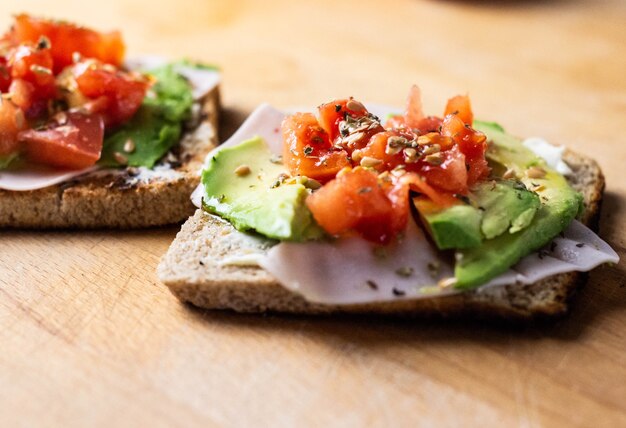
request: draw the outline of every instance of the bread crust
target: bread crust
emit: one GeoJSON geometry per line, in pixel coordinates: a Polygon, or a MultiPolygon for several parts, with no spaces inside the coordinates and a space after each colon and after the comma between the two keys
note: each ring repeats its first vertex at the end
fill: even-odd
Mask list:
{"type": "Polygon", "coordinates": [[[30,191],[10,191],[0,189],[0,227],[45,229],[52,228],[138,228],[180,223],[193,214],[195,208],[190,201],[190,195],[199,182],[199,171],[207,153],[217,145],[218,139],[217,133],[220,104],[219,88],[216,87],[202,99],[198,127],[184,135],[175,157],[170,157],[168,172],[143,177],[139,169],[131,167],[93,172],[60,184],[30,191]]]}
{"type": "MultiPolygon", "coordinates": [[[[529,285],[513,285],[473,290],[458,294],[418,300],[402,299],[386,302],[349,305],[328,305],[308,302],[302,296],[283,287],[267,272],[257,267],[221,266],[215,261],[234,251],[242,251],[249,242],[238,240],[233,227],[229,224],[197,210],[194,216],[185,223],[158,268],[158,276],[181,301],[209,309],[228,309],[240,312],[278,312],[302,314],[370,314],[438,318],[466,317],[483,318],[497,318],[509,320],[526,320],[558,316],[566,313],[569,300],[587,276],[583,273],[573,272],[555,275],[529,285]]],[[[585,210],[580,220],[585,224],[596,229],[605,182],[604,177],[597,163],[591,159],[568,150],[563,157],[574,172],[568,179],[572,187],[583,194],[585,210]]]]}

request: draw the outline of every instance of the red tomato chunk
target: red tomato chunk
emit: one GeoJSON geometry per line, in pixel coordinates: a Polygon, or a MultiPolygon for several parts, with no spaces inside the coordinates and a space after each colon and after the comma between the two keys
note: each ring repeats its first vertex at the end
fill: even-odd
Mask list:
{"type": "Polygon", "coordinates": [[[55,122],[51,123],[48,128],[41,130],[28,130],[20,132],[17,139],[24,145],[23,149],[27,158],[31,161],[61,168],[78,169],[86,168],[95,164],[99,158],[102,149],[104,129],[104,125],[101,115],[87,115],[80,113],[62,113],[55,122]]]}

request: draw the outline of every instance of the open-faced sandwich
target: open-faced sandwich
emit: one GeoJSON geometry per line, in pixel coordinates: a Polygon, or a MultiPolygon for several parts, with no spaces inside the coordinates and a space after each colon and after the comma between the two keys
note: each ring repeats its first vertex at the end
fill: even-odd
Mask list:
{"type": "Polygon", "coordinates": [[[48,228],[53,227],[142,227],[175,223],[185,219],[195,210],[188,197],[199,182],[198,171],[207,153],[216,146],[217,130],[219,73],[212,67],[188,61],[169,62],[155,57],[124,59],[125,47],[119,32],[103,33],[65,22],[18,15],[0,41],[0,227],[48,228]]]}
{"type": "Polygon", "coordinates": [[[448,101],[443,117],[423,115],[419,90],[414,86],[404,115],[395,114],[393,109],[373,106],[369,109],[351,97],[320,105],[317,116],[311,113],[285,114],[266,105],[259,107],[230,140],[207,156],[200,186],[193,195],[199,210],[184,226],[159,266],[159,277],[179,299],[201,307],[251,312],[272,311],[300,313],[392,313],[431,316],[475,315],[526,318],[563,313],[582,274],[600,264],[617,261],[617,254],[588,228],[595,225],[604,186],[603,176],[595,161],[539,139],[522,140],[507,134],[499,124],[474,120],[468,96],[456,96],[448,101]]]}

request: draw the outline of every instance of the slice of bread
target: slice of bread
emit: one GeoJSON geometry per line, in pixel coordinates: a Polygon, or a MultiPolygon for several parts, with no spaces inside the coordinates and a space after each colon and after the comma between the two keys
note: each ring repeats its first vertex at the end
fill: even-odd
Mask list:
{"type": "Polygon", "coordinates": [[[0,189],[0,228],[137,228],[180,223],[193,214],[195,208],[190,201],[190,195],[199,182],[199,171],[206,155],[218,143],[218,116],[220,107],[219,88],[216,87],[200,100],[200,111],[194,127],[183,136],[179,145],[152,171],[133,167],[95,171],[57,185],[30,191],[10,191],[0,189]]]}
{"type": "MultiPolygon", "coordinates": [[[[199,210],[185,223],[158,268],[158,276],[180,300],[200,307],[212,309],[230,309],[240,312],[263,312],[267,311],[307,314],[353,313],[390,314],[430,317],[453,317],[470,315],[476,317],[519,319],[538,318],[566,313],[569,298],[584,279],[585,274],[574,272],[556,275],[530,285],[514,285],[475,290],[454,295],[418,300],[400,300],[381,303],[350,305],[326,305],[307,302],[303,297],[284,288],[268,273],[261,268],[248,266],[224,266],[219,263],[235,254],[244,255],[255,249],[253,241],[244,238],[228,223],[199,210]]],[[[595,161],[568,150],[563,158],[574,172],[568,179],[571,185],[584,195],[585,212],[580,220],[591,228],[596,228],[605,181],[601,171],[595,161]]]]}

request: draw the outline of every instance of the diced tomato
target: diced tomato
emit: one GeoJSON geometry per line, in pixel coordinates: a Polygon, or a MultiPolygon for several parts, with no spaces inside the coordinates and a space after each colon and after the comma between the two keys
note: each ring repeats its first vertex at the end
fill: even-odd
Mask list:
{"type": "Polygon", "coordinates": [[[423,108],[421,98],[421,91],[417,85],[413,85],[410,90],[407,102],[407,105],[405,115],[405,122],[408,127],[413,128],[418,128],[420,122],[424,117],[423,108]]]}
{"type": "Polygon", "coordinates": [[[11,82],[11,77],[7,59],[0,55],[0,92],[7,92],[11,82]]]}
{"type": "Polygon", "coordinates": [[[102,113],[106,126],[118,125],[131,118],[136,112],[142,103],[150,83],[142,76],[135,73],[125,72],[104,64],[92,61],[85,61],[75,65],[73,71],[79,91],[86,97],[95,100],[89,106],[89,113],[102,113]]]}
{"type": "Polygon", "coordinates": [[[350,165],[346,151],[335,149],[331,144],[328,133],[322,128],[313,114],[309,113],[299,113],[286,117],[282,124],[283,146],[283,157],[285,164],[292,175],[302,175],[323,182],[330,180],[342,169],[350,165]]]}
{"type": "Polygon", "coordinates": [[[410,212],[409,199],[409,194],[410,186],[409,184],[394,177],[390,180],[383,180],[382,186],[391,202],[393,210],[393,214],[389,222],[390,233],[391,235],[387,240],[405,229],[407,224],[410,212]]]}
{"type": "Polygon", "coordinates": [[[425,182],[420,176],[415,173],[408,173],[403,175],[400,179],[401,182],[409,185],[410,189],[424,195],[439,207],[443,208],[455,205],[459,203],[459,200],[449,193],[442,192],[435,189],[425,182]]]}
{"type": "MultiPolygon", "coordinates": [[[[402,138],[406,141],[414,140],[416,137],[408,131],[394,130],[389,131],[379,132],[372,137],[366,147],[365,147],[358,152],[360,158],[367,157],[376,159],[382,161],[380,164],[372,166],[380,172],[391,170],[397,166],[405,163],[405,159],[402,150],[404,147],[400,145],[388,149],[389,138],[402,138]]],[[[353,158],[357,155],[355,151],[353,158]]]]}
{"type": "MultiPolygon", "coordinates": [[[[341,99],[320,105],[318,108],[319,114],[319,125],[328,133],[330,140],[333,144],[340,134],[339,123],[344,120],[348,116],[355,119],[361,118],[368,115],[369,113],[362,103],[361,103],[351,98],[349,99],[341,99]]],[[[379,130],[382,130],[382,126],[379,130]]]]}
{"type": "Polygon", "coordinates": [[[334,179],[307,198],[306,203],[319,225],[331,235],[342,235],[352,231],[358,233],[366,239],[380,243],[387,243],[397,235],[406,225],[408,214],[408,188],[405,184],[397,188],[392,184],[388,184],[383,188],[375,172],[361,168],[356,168],[343,171],[334,179]]]}
{"type": "Polygon", "coordinates": [[[7,64],[10,71],[11,82],[8,89],[14,103],[23,110],[28,118],[40,117],[48,111],[48,102],[57,96],[56,85],[52,70],[53,63],[49,49],[28,44],[23,44],[12,49],[8,57],[7,64]]]}
{"type": "Polygon", "coordinates": [[[57,114],[57,120],[51,122],[45,130],[36,130],[32,129],[20,132],[18,138],[23,143],[25,155],[30,161],[60,168],[81,169],[94,165],[100,156],[103,144],[104,130],[104,125],[102,117],[98,115],[87,115],[75,112],[57,114]]]}
{"type": "Polygon", "coordinates": [[[18,134],[27,125],[22,111],[10,101],[5,99],[0,99],[0,156],[5,156],[18,150],[19,147],[18,134]]]}
{"type": "Polygon", "coordinates": [[[467,180],[468,186],[471,186],[481,179],[486,178],[490,171],[485,156],[485,152],[487,148],[486,140],[486,136],[482,133],[473,129],[467,125],[455,114],[450,114],[445,117],[442,126],[442,135],[451,136],[458,145],[459,151],[464,154],[467,167],[467,180]]]}
{"type": "Polygon", "coordinates": [[[39,48],[33,45],[27,44],[22,44],[12,50],[8,61],[11,68],[11,76],[14,78],[20,78],[31,82],[39,86],[43,86],[51,83],[54,84],[54,77],[52,72],[53,62],[49,48],[39,48]]]}
{"type": "Polygon", "coordinates": [[[388,119],[385,127],[395,129],[408,127],[413,131],[422,134],[433,132],[438,132],[442,122],[441,118],[434,116],[426,116],[424,115],[420,89],[414,84],[410,90],[407,102],[407,106],[403,116],[397,115],[388,119]]]}
{"type": "Polygon", "coordinates": [[[430,185],[436,187],[437,189],[453,193],[466,194],[468,190],[467,186],[468,180],[468,175],[465,161],[465,157],[456,146],[451,149],[441,153],[442,162],[441,165],[432,165],[425,162],[421,165],[421,174],[430,185]]]}
{"type": "Polygon", "coordinates": [[[458,95],[448,100],[445,111],[444,116],[449,116],[447,115],[454,114],[459,118],[466,124],[471,126],[473,123],[473,114],[469,97],[467,96],[458,95]]]}
{"type": "Polygon", "coordinates": [[[72,64],[75,52],[86,58],[94,58],[106,63],[119,67],[122,63],[125,49],[121,36],[119,32],[103,33],[62,21],[56,21],[32,17],[25,14],[15,16],[15,22],[7,37],[16,45],[26,42],[38,43],[43,35],[50,41],[52,57],[54,61],[54,73],[58,74],[63,68],[72,64]]]}
{"type": "Polygon", "coordinates": [[[385,123],[384,127],[387,129],[402,129],[407,127],[406,124],[405,117],[402,115],[393,115],[389,117],[385,123]]]}
{"type": "Polygon", "coordinates": [[[53,66],[53,62],[50,49],[33,46],[29,44],[23,44],[14,48],[9,56],[8,63],[10,67],[11,75],[12,79],[20,79],[32,85],[32,93],[25,110],[28,110],[30,106],[38,102],[48,103],[46,102],[55,97],[57,93],[55,79],[52,70],[53,66]]]}
{"type": "Polygon", "coordinates": [[[38,95],[36,86],[31,83],[22,79],[13,79],[9,88],[12,102],[23,110],[27,118],[36,118],[44,116],[48,109],[48,99],[38,95]]]}
{"type": "Polygon", "coordinates": [[[418,122],[416,127],[413,129],[421,134],[425,134],[433,132],[440,132],[440,128],[442,124],[443,120],[441,118],[434,116],[428,116],[423,118],[418,122]]]}

